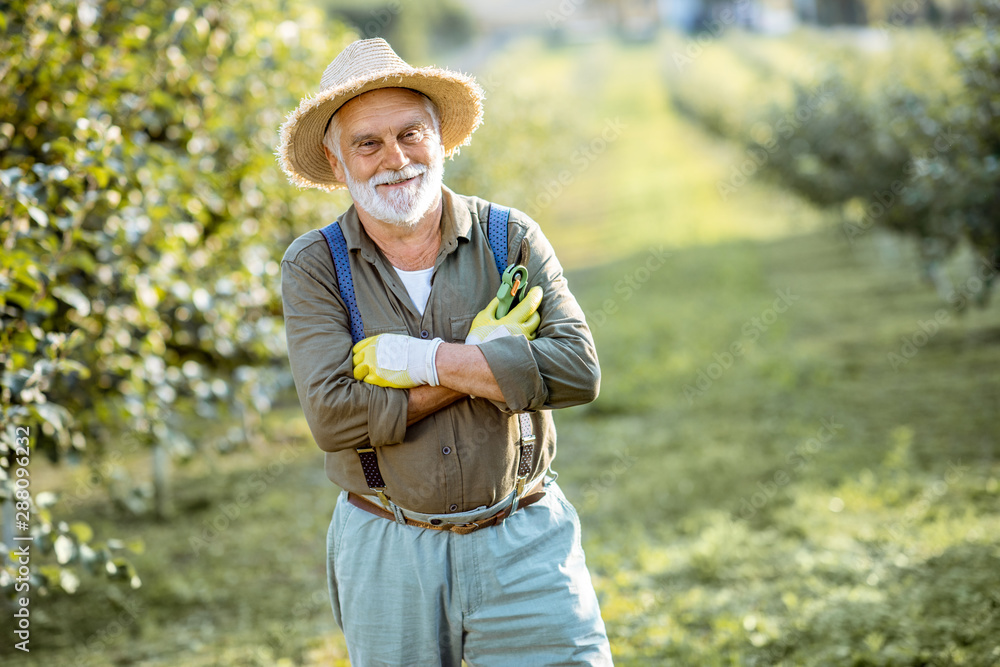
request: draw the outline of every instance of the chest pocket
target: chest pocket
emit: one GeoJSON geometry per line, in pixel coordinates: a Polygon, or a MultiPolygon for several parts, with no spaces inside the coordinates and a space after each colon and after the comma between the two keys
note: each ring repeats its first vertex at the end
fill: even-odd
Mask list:
{"type": "Polygon", "coordinates": [[[366,327],[365,333],[366,337],[371,337],[377,335],[390,333],[393,334],[398,334],[406,336],[410,335],[406,327],[402,325],[388,325],[390,326],[376,327],[366,327]]]}
{"type": "Polygon", "coordinates": [[[450,317],[451,333],[451,340],[448,342],[464,342],[469,332],[473,320],[479,311],[463,315],[450,317]]]}

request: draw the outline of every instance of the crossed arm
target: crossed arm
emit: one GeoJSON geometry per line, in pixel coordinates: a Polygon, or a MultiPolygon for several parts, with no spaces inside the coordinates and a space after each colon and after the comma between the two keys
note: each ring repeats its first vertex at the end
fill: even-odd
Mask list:
{"type": "Polygon", "coordinates": [[[467,395],[472,395],[499,401],[504,400],[500,387],[481,350],[476,346],[446,343],[441,345],[437,352],[437,367],[439,386],[420,385],[409,390],[409,398],[407,408],[407,426],[411,425],[467,395]]]}
{"type": "Polygon", "coordinates": [[[546,292],[536,341],[517,335],[467,346],[457,343],[441,343],[436,365],[439,386],[419,385],[403,390],[359,382],[353,366],[348,312],[336,294],[336,282],[328,257],[319,252],[304,252],[316,243],[307,239],[300,246],[293,246],[282,264],[282,292],[289,356],[298,394],[317,445],[327,453],[368,444],[379,446],[404,442],[407,427],[469,395],[489,399],[499,410],[514,412],[564,408],[592,401],[599,391],[600,372],[593,341],[580,308],[571,295],[550,247],[534,226],[528,237],[534,250],[527,268],[546,292]]]}
{"type": "Polygon", "coordinates": [[[529,291],[525,299],[502,317],[497,317],[498,299],[494,298],[474,319],[465,344],[448,344],[439,340],[427,341],[394,334],[382,334],[361,341],[353,347],[354,378],[378,386],[408,389],[406,420],[407,427],[464,396],[476,396],[499,402],[505,402],[504,394],[480,344],[513,335],[520,335],[533,340],[541,319],[537,312],[542,300],[543,290],[537,285],[529,291]]]}

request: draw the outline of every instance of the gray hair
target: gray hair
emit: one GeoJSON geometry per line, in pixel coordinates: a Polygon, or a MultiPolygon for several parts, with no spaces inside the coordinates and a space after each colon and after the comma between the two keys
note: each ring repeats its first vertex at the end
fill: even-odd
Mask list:
{"type": "MultiPolygon", "coordinates": [[[[323,138],[323,145],[328,149],[337,157],[338,161],[343,162],[340,146],[340,125],[335,112],[331,117],[328,123],[327,129],[323,138]]],[[[435,133],[439,139],[441,134],[440,125],[440,114],[437,105],[428,97],[419,91],[412,90],[420,95],[422,104],[426,112],[431,116],[435,133]]]]}

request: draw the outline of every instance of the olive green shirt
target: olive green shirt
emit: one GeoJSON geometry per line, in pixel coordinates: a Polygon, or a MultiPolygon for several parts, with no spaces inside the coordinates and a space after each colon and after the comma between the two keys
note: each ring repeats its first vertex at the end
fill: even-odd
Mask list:
{"type": "MultiPolygon", "coordinates": [[[[332,482],[349,491],[370,494],[355,447],[374,445],[388,496],[401,507],[424,513],[460,512],[494,504],[505,497],[514,487],[519,453],[518,411],[530,413],[537,438],[532,478],[547,469],[556,454],[556,434],[549,410],[587,403],[598,395],[600,372],[592,336],[552,248],[537,224],[523,213],[512,209],[508,226],[509,258],[527,264],[530,286],[542,285],[541,320],[533,342],[522,336],[505,337],[479,345],[506,400],[499,402],[467,396],[407,427],[408,390],[380,387],[353,379],[349,312],[341,298],[329,247],[319,230],[308,231],[289,246],[282,261],[282,294],[288,351],[297,392],[312,434],[325,455],[326,474],[332,482]]],[[[487,237],[488,201],[443,190],[441,246],[435,261],[430,296],[421,317],[396,272],[363,229],[354,206],[339,217],[349,254],[356,297],[366,337],[391,333],[463,343],[473,319],[496,294],[501,281],[487,237]]]]}

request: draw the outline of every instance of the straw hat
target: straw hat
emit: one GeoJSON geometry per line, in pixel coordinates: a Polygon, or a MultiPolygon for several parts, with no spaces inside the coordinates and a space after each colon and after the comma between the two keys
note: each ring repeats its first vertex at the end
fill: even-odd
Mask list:
{"type": "Polygon", "coordinates": [[[304,188],[313,187],[329,191],[347,187],[344,183],[337,180],[323,151],[322,142],[329,119],[343,104],[362,93],[381,88],[398,87],[412,89],[424,94],[436,104],[440,114],[441,136],[446,156],[452,156],[460,146],[469,144],[471,135],[481,122],[483,91],[472,77],[457,72],[431,67],[414,68],[401,59],[382,38],[355,41],[347,46],[326,69],[322,77],[319,92],[302,100],[297,108],[288,115],[280,130],[280,142],[276,155],[282,168],[292,183],[304,188]]]}

